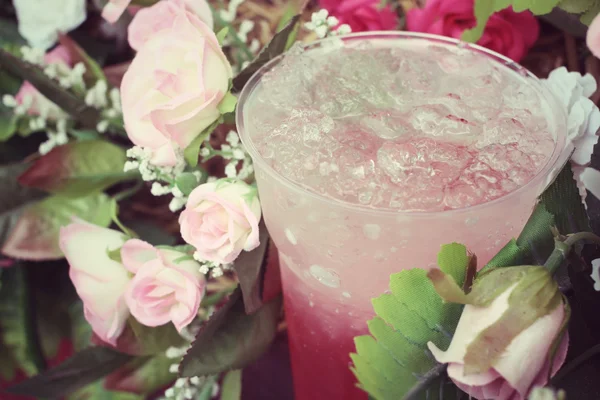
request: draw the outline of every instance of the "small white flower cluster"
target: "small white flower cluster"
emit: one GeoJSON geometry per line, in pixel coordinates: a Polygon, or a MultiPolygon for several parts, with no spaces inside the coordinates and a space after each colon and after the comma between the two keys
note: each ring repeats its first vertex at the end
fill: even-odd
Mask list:
{"type": "Polygon", "coordinates": [[[42,48],[34,47],[23,46],[20,48],[21,58],[25,61],[37,65],[43,65],[44,61],[45,52],[42,48]]]}
{"type": "MultiPolygon", "coordinates": [[[[51,129],[47,129],[48,140],[40,144],[39,148],[39,152],[42,156],[48,153],[55,147],[66,144],[68,141],[67,128],[67,123],[66,119],[59,119],[56,124],[56,131],[52,131],[51,129]]],[[[32,121],[35,121],[30,119],[30,126],[32,121]]]]}
{"type": "MultiPolygon", "coordinates": [[[[254,171],[252,160],[246,152],[239,139],[238,133],[232,130],[226,136],[227,144],[221,145],[220,154],[224,160],[229,160],[225,168],[225,173],[228,178],[237,178],[241,180],[247,179],[254,171]],[[238,173],[238,166],[240,162],[242,162],[242,166],[238,173]]],[[[209,155],[209,149],[203,147],[201,154],[205,157],[209,155]]]]}
{"type": "MultiPolygon", "coordinates": [[[[25,115],[31,106],[33,102],[33,98],[28,95],[24,97],[21,104],[19,104],[14,96],[8,94],[4,94],[2,98],[3,105],[9,108],[13,108],[14,113],[19,116],[25,115]]],[[[45,117],[44,119],[44,127],[45,125],[45,117]]]]}
{"type": "MultiPolygon", "coordinates": [[[[218,384],[212,379],[208,379],[204,377],[194,377],[190,378],[180,378],[175,381],[174,385],[165,391],[163,399],[176,400],[190,400],[196,398],[200,391],[204,389],[206,385],[212,385],[212,390],[211,397],[214,397],[218,394],[219,388],[218,384]]],[[[168,359],[181,359],[185,354],[189,346],[186,346],[181,348],[171,347],[165,352],[168,359]]],[[[179,363],[175,362],[169,366],[169,372],[174,374],[178,372],[179,367],[179,363]]]]}
{"type": "Polygon", "coordinates": [[[328,36],[337,36],[351,33],[351,29],[349,25],[345,24],[339,25],[339,21],[335,16],[330,16],[325,8],[311,14],[311,21],[304,24],[304,26],[307,30],[315,32],[319,38],[324,38],[328,36]]]}
{"type": "Polygon", "coordinates": [[[65,76],[58,77],[59,85],[65,89],[69,89],[75,87],[81,88],[85,88],[85,84],[83,78],[86,71],[86,67],[82,62],[78,62],[65,76]]]}
{"type": "Polygon", "coordinates": [[[96,129],[101,133],[103,133],[107,130],[110,123],[109,120],[117,118],[122,115],[121,99],[119,89],[113,88],[108,91],[108,83],[104,80],[98,80],[94,86],[87,91],[85,98],[86,105],[102,110],[102,115],[104,118],[97,125],[96,129]]]}
{"type": "Polygon", "coordinates": [[[233,266],[232,264],[221,264],[210,261],[205,260],[198,252],[194,252],[193,257],[195,260],[201,263],[199,270],[202,274],[207,275],[210,273],[210,277],[216,278],[224,275],[224,272],[227,271],[232,270],[233,266]]]}
{"type": "Polygon", "coordinates": [[[161,180],[172,183],[176,178],[180,174],[185,170],[185,161],[183,157],[183,151],[179,150],[176,151],[177,157],[177,162],[175,166],[167,167],[154,166],[150,161],[152,154],[150,150],[139,146],[135,146],[126,151],[127,157],[133,159],[128,161],[124,165],[124,171],[127,172],[132,170],[139,169],[143,180],[146,181],[161,180]]]}
{"type": "Polygon", "coordinates": [[[240,5],[242,4],[244,0],[233,0],[229,2],[227,10],[219,10],[219,15],[222,20],[226,22],[233,22],[237,14],[237,10],[240,5]]]}

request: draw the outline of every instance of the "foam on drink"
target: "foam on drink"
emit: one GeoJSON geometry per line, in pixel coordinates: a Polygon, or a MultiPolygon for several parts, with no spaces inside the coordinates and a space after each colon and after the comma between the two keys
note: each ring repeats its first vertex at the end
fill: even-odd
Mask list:
{"type": "Polygon", "coordinates": [[[552,154],[555,144],[541,97],[517,72],[499,66],[487,56],[469,49],[407,40],[375,45],[367,41],[352,46],[293,51],[263,77],[248,112],[251,117],[248,122],[255,133],[253,140],[262,157],[278,172],[306,189],[330,198],[371,208],[411,211],[434,211],[464,208],[496,199],[526,184],[543,168],[552,154]]]}

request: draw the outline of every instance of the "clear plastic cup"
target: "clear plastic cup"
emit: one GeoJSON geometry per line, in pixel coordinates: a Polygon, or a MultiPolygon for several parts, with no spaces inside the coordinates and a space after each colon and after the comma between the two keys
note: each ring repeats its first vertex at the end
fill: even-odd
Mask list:
{"type": "MultiPolygon", "coordinates": [[[[532,211],[540,194],[558,172],[568,157],[564,152],[566,132],[566,115],[550,92],[527,70],[505,57],[483,48],[440,36],[402,32],[372,32],[347,35],[340,39],[348,46],[365,41],[421,41],[427,44],[464,47],[487,55],[501,67],[512,70],[524,77],[524,84],[529,85],[547,101],[556,144],[554,151],[546,165],[530,182],[505,196],[492,201],[467,208],[436,212],[408,212],[374,209],[342,202],[310,192],[275,171],[261,156],[255,145],[255,138],[266,133],[260,127],[249,124],[254,96],[264,74],[280,62],[281,56],[261,68],[250,80],[240,95],[236,119],[238,131],[242,141],[253,160],[263,213],[269,232],[279,251],[296,400],[367,399],[367,395],[356,387],[355,379],[350,369],[350,353],[354,351],[353,337],[369,332],[366,323],[373,315],[371,299],[380,295],[388,289],[390,275],[404,269],[417,268],[429,269],[436,266],[437,254],[442,243],[461,242],[477,255],[481,267],[513,237],[518,235],[532,211]]],[[[316,49],[340,38],[332,38],[309,44],[306,49],[316,49]]]]}

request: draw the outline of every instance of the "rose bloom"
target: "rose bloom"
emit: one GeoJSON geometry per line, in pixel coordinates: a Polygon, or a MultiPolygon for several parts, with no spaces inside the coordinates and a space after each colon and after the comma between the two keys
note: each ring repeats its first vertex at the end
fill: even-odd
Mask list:
{"type": "Polygon", "coordinates": [[[229,263],[235,260],[242,250],[249,251],[259,246],[258,223],[261,217],[261,211],[256,189],[241,181],[232,181],[225,179],[200,185],[190,194],[185,210],[181,213],[179,221],[183,239],[196,248],[197,252],[203,259],[219,263],[229,263]]]}
{"type": "Polygon", "coordinates": [[[338,18],[340,24],[348,24],[354,32],[381,30],[395,30],[398,26],[398,17],[388,4],[385,8],[379,8],[380,0],[319,0],[320,7],[327,10],[331,16],[338,18]]]}
{"type": "MultiPolygon", "coordinates": [[[[18,104],[22,104],[29,105],[28,110],[28,115],[40,115],[51,120],[55,120],[67,117],[67,114],[59,107],[44,96],[30,83],[25,80],[15,97],[18,104]]],[[[44,60],[47,64],[57,64],[65,70],[72,66],[73,61],[67,48],[61,45],[60,45],[45,55],[44,60]]]]}
{"type": "Polygon", "coordinates": [[[164,0],[158,2],[152,6],[143,8],[136,12],[134,17],[128,28],[128,40],[130,45],[134,50],[138,51],[142,46],[153,34],[164,29],[172,28],[174,22],[179,10],[184,8],[193,13],[202,21],[213,30],[213,19],[211,10],[206,0],[164,0]]]}
{"type": "Polygon", "coordinates": [[[565,361],[568,345],[568,336],[564,337],[551,363],[549,357],[553,343],[559,334],[565,317],[564,306],[561,304],[548,314],[540,318],[513,339],[493,367],[483,373],[466,374],[464,361],[468,346],[487,328],[499,320],[509,306],[509,299],[517,284],[514,284],[493,300],[489,306],[483,307],[471,305],[465,306],[448,351],[441,351],[431,341],[428,345],[437,362],[448,363],[448,375],[458,387],[477,400],[526,400],[529,392],[534,386],[543,386],[547,383],[549,375],[554,375],[565,361]]]}
{"type": "Polygon", "coordinates": [[[174,9],[175,15],[172,25],[153,34],[136,55],[124,76],[121,86],[122,105],[126,130],[131,142],[152,151],[151,162],[156,165],[165,166],[174,166],[177,161],[177,152],[186,148],[197,136],[220,116],[218,105],[228,90],[232,72],[231,66],[223,52],[213,31],[195,15],[181,6],[174,9]]]}
{"type": "Polygon", "coordinates": [[[83,221],[79,221],[62,228],[59,235],[59,244],[70,266],[69,273],[70,278],[84,306],[84,316],[98,337],[105,342],[115,345],[124,328],[130,313],[124,299],[124,294],[131,277],[123,265],[109,257],[108,252],[119,249],[124,243],[126,239],[125,235],[117,231],[96,226],[83,221]]]}
{"type": "Polygon", "coordinates": [[[179,332],[197,316],[200,303],[205,291],[206,282],[204,276],[200,271],[200,264],[184,253],[169,249],[158,249],[146,242],[136,239],[131,239],[124,244],[121,250],[123,264],[134,276],[125,293],[125,300],[133,316],[143,325],[154,327],[172,322],[179,332]]]}
{"type": "MultiPolygon", "coordinates": [[[[516,13],[510,7],[492,15],[489,20],[481,37],[477,43],[483,46],[506,56],[518,62],[528,51],[536,41],[539,35],[539,22],[529,11],[516,13]]],[[[422,9],[416,8],[410,9],[406,14],[407,27],[408,31],[431,33],[456,38],[460,38],[463,32],[468,29],[473,28],[476,24],[474,13],[474,0],[428,0],[422,9]]]]}

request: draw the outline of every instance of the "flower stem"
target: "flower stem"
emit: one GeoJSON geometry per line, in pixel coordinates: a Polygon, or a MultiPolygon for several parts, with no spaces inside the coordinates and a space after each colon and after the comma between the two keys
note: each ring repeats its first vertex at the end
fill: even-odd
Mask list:
{"type": "Polygon", "coordinates": [[[559,238],[555,239],[555,248],[544,265],[553,275],[567,258],[571,251],[573,245],[582,240],[587,240],[600,245],[600,237],[590,232],[580,232],[568,236],[564,241],[559,238]]]}
{"type": "Polygon", "coordinates": [[[137,181],[136,185],[131,188],[127,189],[116,194],[113,197],[116,202],[119,202],[128,198],[134,195],[135,194],[143,187],[144,183],[143,181],[137,181]]]}
{"type": "Polygon", "coordinates": [[[420,379],[418,383],[409,390],[401,400],[414,400],[422,397],[418,396],[431,385],[431,383],[445,374],[447,369],[448,364],[438,364],[431,369],[420,379]]]}

